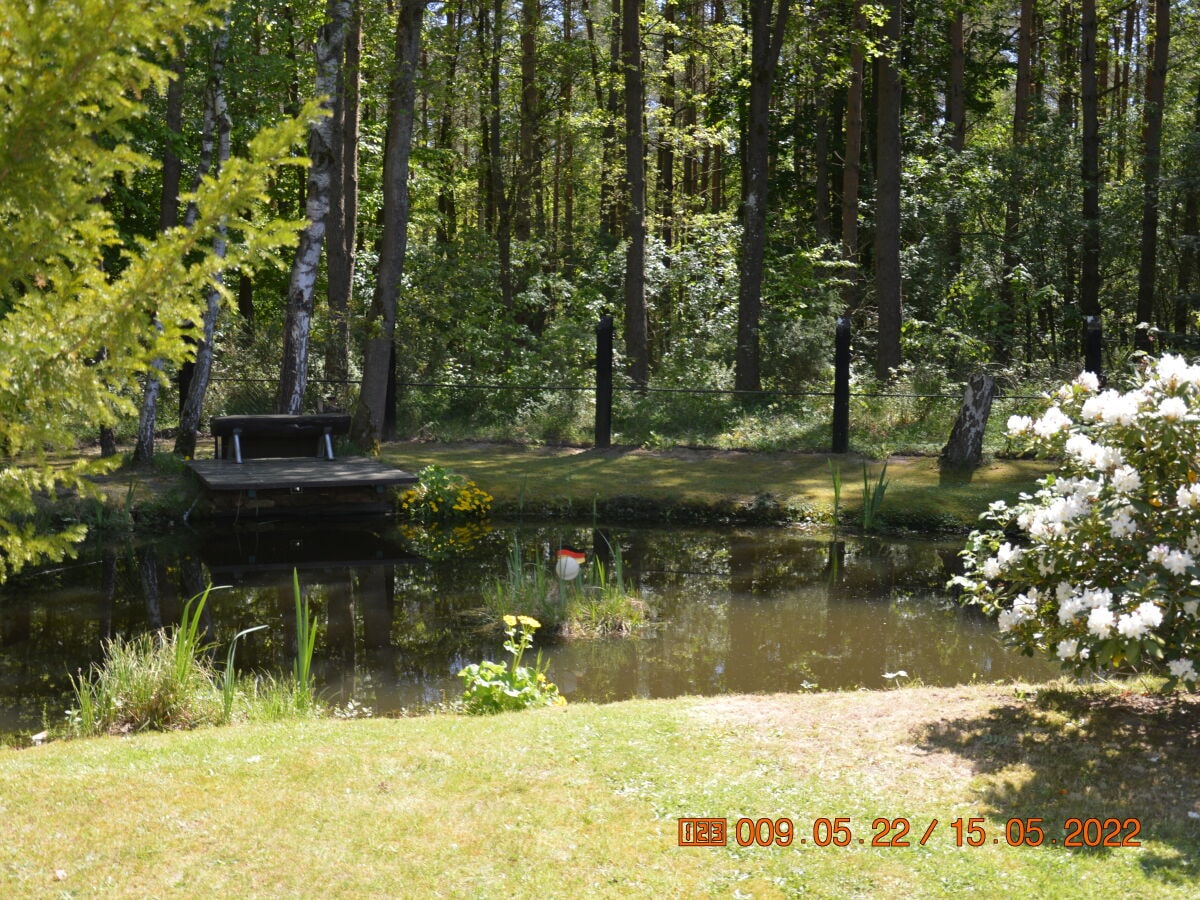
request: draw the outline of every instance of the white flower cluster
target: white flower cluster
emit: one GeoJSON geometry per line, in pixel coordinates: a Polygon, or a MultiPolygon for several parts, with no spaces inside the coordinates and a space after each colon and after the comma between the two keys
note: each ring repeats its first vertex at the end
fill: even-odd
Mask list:
{"type": "Polygon", "coordinates": [[[1126,392],[1101,388],[1098,377],[1086,372],[1054,394],[1041,416],[1012,415],[1007,424],[1010,437],[1063,459],[1061,470],[1044,480],[1038,491],[1012,507],[997,501],[985,515],[1004,530],[974,533],[967,551],[967,573],[953,580],[977,603],[994,613],[1007,640],[1025,649],[1046,652],[1074,670],[1132,665],[1159,671],[1191,685],[1200,684],[1195,662],[1200,659],[1200,411],[1200,366],[1167,354],[1144,372],[1141,382],[1126,392]],[[1022,536],[1017,541],[1008,530],[1015,524],[1022,536]]]}

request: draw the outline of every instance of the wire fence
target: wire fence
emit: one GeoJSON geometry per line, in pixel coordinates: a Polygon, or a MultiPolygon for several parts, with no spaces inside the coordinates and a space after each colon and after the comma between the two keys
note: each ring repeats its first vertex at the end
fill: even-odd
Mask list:
{"type": "MultiPolygon", "coordinates": [[[[718,448],[829,451],[834,390],[820,389],[743,391],[719,387],[642,386],[620,381],[612,385],[611,444],[718,448]]],[[[595,417],[597,385],[584,383],[404,380],[397,382],[395,413],[398,437],[448,440],[495,439],[534,443],[596,444],[595,417]]],[[[948,438],[963,398],[962,392],[851,390],[850,447],[872,454],[884,451],[936,452],[948,438]]],[[[211,415],[265,414],[274,411],[276,379],[222,375],[213,378],[208,407],[211,415]]],[[[358,379],[311,379],[307,400],[311,412],[350,411],[360,383],[358,379]]],[[[996,395],[988,442],[994,449],[1003,446],[1002,427],[1007,412],[1023,411],[1045,399],[1039,395],[1015,394],[996,395]]]]}

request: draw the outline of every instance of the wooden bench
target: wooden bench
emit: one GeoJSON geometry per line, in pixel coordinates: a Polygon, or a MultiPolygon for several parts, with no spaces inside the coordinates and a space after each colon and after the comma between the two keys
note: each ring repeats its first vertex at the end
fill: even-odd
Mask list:
{"type": "Polygon", "coordinates": [[[350,433],[351,416],[342,414],[315,414],[311,415],[255,415],[214,417],[210,424],[215,443],[215,458],[220,459],[231,459],[238,463],[246,459],[312,457],[332,460],[334,456],[332,438],[350,433]]]}

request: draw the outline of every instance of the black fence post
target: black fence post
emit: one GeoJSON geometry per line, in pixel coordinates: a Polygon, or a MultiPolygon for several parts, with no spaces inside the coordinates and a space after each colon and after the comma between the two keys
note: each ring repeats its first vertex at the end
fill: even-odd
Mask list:
{"type": "Polygon", "coordinates": [[[608,448],[611,444],[613,379],[612,378],[614,325],[612,315],[602,315],[596,326],[595,387],[595,448],[608,448]]]}
{"type": "Polygon", "coordinates": [[[1102,378],[1102,330],[1100,316],[1089,316],[1084,316],[1084,369],[1095,374],[1098,378],[1102,378]]]}
{"type": "Polygon", "coordinates": [[[832,453],[847,453],[849,438],[850,357],[850,342],[851,332],[849,316],[839,316],[837,320],[835,339],[835,379],[833,405],[832,438],[832,453]]]}

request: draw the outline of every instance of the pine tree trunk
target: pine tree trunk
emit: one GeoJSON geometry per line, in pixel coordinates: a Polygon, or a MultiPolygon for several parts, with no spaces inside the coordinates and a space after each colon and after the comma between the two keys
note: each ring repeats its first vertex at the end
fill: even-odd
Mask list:
{"type": "MultiPolygon", "coordinates": [[[[965,114],[965,64],[964,13],[961,6],[957,6],[952,14],[949,32],[949,39],[951,54],[950,74],[946,98],[946,120],[949,127],[949,140],[951,152],[957,157],[965,148],[966,119],[965,114]]],[[[962,264],[962,234],[961,219],[956,207],[952,206],[947,213],[946,219],[949,280],[951,284],[960,272],[962,264]]]]}
{"type": "MultiPolygon", "coordinates": [[[[160,204],[159,230],[164,231],[178,224],[179,190],[182,166],[174,143],[182,137],[183,82],[186,66],[186,50],[182,44],[171,70],[175,76],[168,87],[166,115],[167,137],[162,166],[163,183],[160,204]]],[[[133,458],[135,464],[141,466],[150,464],[153,460],[155,435],[157,428],[157,407],[161,389],[162,361],[156,359],[146,377],[133,458]]],[[[161,327],[156,320],[155,327],[161,327]]]]}
{"type": "Polygon", "coordinates": [[[539,97],[537,71],[537,32],[540,19],[540,0],[522,0],[520,43],[521,49],[520,75],[521,79],[521,96],[519,126],[518,164],[514,188],[514,235],[518,240],[527,241],[531,237],[532,204],[538,192],[535,174],[538,164],[539,97]]]}
{"type": "Polygon", "coordinates": [[[626,152],[626,179],[628,190],[626,213],[626,234],[627,242],[624,292],[625,308],[624,333],[626,358],[630,378],[636,385],[646,386],[649,375],[649,361],[645,291],[646,195],[644,134],[642,125],[645,106],[641,54],[640,0],[624,0],[622,29],[623,33],[622,58],[624,81],[626,152]]]}
{"type": "MultiPolygon", "coordinates": [[[[308,153],[310,161],[305,204],[307,224],[300,234],[289,281],[279,388],[275,408],[282,413],[297,414],[301,411],[308,380],[309,346],[315,288],[326,231],[335,158],[332,151],[333,123],[331,117],[322,117],[310,127],[308,153]]],[[[350,17],[350,0],[328,0],[323,24],[315,48],[317,67],[315,94],[325,98],[324,107],[330,110],[336,89],[350,17]]]]}
{"type": "Polygon", "coordinates": [[[1082,0],[1081,11],[1082,24],[1080,65],[1081,85],[1081,105],[1083,128],[1081,149],[1082,153],[1083,192],[1082,212],[1083,226],[1079,297],[1080,311],[1085,316],[1099,316],[1101,312],[1099,301],[1100,277],[1100,184],[1097,61],[1097,21],[1095,0],[1082,0]]]}
{"type": "Polygon", "coordinates": [[[1194,87],[1195,104],[1191,138],[1192,151],[1190,171],[1184,186],[1185,197],[1180,240],[1179,287],[1174,306],[1173,323],[1174,331],[1182,335],[1188,331],[1192,312],[1200,307],[1200,78],[1196,79],[1194,87]]]}
{"type": "Polygon", "coordinates": [[[849,266],[843,291],[843,304],[848,312],[854,312],[858,308],[861,277],[858,246],[858,198],[861,173],[861,153],[863,126],[863,106],[865,55],[863,44],[867,27],[860,0],[856,0],[851,52],[851,73],[846,102],[841,209],[841,240],[843,257],[849,266]]]}
{"type": "Polygon", "coordinates": [[[497,221],[496,231],[502,300],[506,310],[511,310],[514,303],[514,283],[511,258],[512,228],[512,198],[507,194],[504,180],[501,121],[501,53],[502,49],[504,0],[494,0],[492,11],[492,41],[489,60],[489,143],[488,147],[491,202],[496,211],[497,221]]]}
{"type": "MultiPolygon", "coordinates": [[[[181,404],[180,420],[173,453],[186,459],[194,456],[204,401],[210,381],[216,321],[220,310],[220,287],[223,283],[223,274],[217,273],[215,286],[208,291],[201,327],[202,337],[197,343],[194,363],[181,404]]],[[[223,73],[229,38],[229,21],[227,12],[224,27],[219,38],[214,42],[213,63],[205,93],[205,111],[204,134],[215,136],[215,162],[210,163],[213,151],[211,137],[202,153],[202,167],[217,175],[230,158],[232,125],[225,95],[223,73]]],[[[222,260],[226,252],[226,231],[222,225],[213,240],[214,255],[222,260]]],[[[191,227],[197,213],[195,206],[189,206],[186,223],[191,227]]]]}
{"type": "Polygon", "coordinates": [[[1034,14],[1033,0],[1021,0],[1018,36],[1018,51],[1014,106],[1012,150],[1013,162],[1005,215],[1003,266],[1004,272],[994,342],[996,357],[1001,363],[1007,363],[1011,357],[1016,325],[1016,299],[1013,288],[1013,275],[1021,261],[1018,249],[1021,216],[1024,166],[1022,159],[1027,128],[1032,76],[1033,21],[1034,14]]]}
{"type": "Polygon", "coordinates": [[[409,213],[408,177],[414,122],[414,101],[425,0],[403,0],[397,24],[394,70],[390,86],[388,133],[385,152],[383,186],[384,197],[382,242],[376,275],[376,286],[367,320],[368,337],[363,368],[363,385],[354,416],[352,438],[362,446],[375,446],[385,438],[390,378],[389,373],[393,357],[396,309],[405,262],[409,213]]]}
{"type": "MultiPolygon", "coordinates": [[[[1150,52],[1151,64],[1146,77],[1142,149],[1143,202],[1137,309],[1137,323],[1152,324],[1154,319],[1155,280],[1157,265],[1157,236],[1159,213],[1159,184],[1165,86],[1168,67],[1170,31],[1170,0],[1154,0],[1154,29],[1150,52]]],[[[1135,348],[1149,352],[1152,346],[1149,330],[1139,327],[1135,332],[1135,348]]]]}
{"type": "MultiPolygon", "coordinates": [[[[362,40],[362,12],[355,4],[345,44],[345,59],[338,78],[338,91],[335,99],[332,136],[333,166],[331,176],[331,203],[328,218],[327,298],[330,320],[330,335],[325,354],[325,377],[332,382],[344,382],[348,376],[349,354],[349,309],[352,300],[358,203],[358,158],[360,67],[362,40]]],[[[342,395],[344,386],[335,386],[330,389],[342,395]]]]}
{"type": "Polygon", "coordinates": [[[735,359],[735,388],[740,391],[761,391],[759,331],[767,213],[769,198],[768,181],[770,104],[772,87],[782,45],[791,0],[750,0],[751,41],[750,98],[747,126],[745,194],[739,280],[738,331],[735,359]]]}
{"type": "Polygon", "coordinates": [[[878,306],[878,343],[875,374],[880,381],[888,379],[901,362],[902,281],[900,260],[901,168],[901,87],[899,61],[902,20],[901,0],[890,0],[884,33],[887,43],[885,53],[879,60],[879,81],[876,88],[877,111],[876,146],[876,222],[874,248],[876,298],[878,306]]]}

